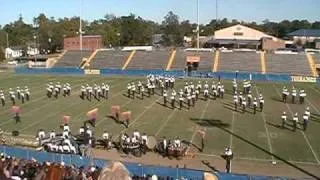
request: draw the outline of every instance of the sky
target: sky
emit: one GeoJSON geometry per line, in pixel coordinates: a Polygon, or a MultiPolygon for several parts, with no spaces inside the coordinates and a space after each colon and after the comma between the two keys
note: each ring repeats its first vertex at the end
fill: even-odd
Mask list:
{"type": "MultiPolygon", "coordinates": [[[[14,21],[21,15],[27,23],[32,23],[32,19],[42,13],[49,17],[53,16],[54,18],[78,16],[82,12],[83,19],[91,21],[95,19],[103,18],[105,14],[113,14],[117,16],[127,15],[132,13],[145,19],[161,22],[166,14],[171,11],[179,15],[181,20],[189,20],[192,22],[197,22],[197,0],[3,0],[0,6],[0,26],[14,21]],[[82,11],[80,11],[80,2],[82,1],[82,11]]],[[[290,20],[297,19],[301,20],[306,19],[310,21],[320,21],[320,0],[218,0],[218,18],[223,18],[236,19],[244,21],[255,21],[259,23],[266,19],[278,22],[286,19],[290,20]]],[[[216,0],[200,0],[200,23],[205,24],[216,18],[216,0]]]]}

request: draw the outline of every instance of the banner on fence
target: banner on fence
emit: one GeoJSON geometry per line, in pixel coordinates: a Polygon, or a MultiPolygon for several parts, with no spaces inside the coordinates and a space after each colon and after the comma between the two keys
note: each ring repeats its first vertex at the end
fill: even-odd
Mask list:
{"type": "Polygon", "coordinates": [[[84,74],[91,75],[100,75],[100,70],[92,69],[87,69],[83,71],[86,73],[84,74]]]}
{"type": "Polygon", "coordinates": [[[294,82],[305,82],[316,83],[317,80],[316,77],[302,76],[291,76],[291,81],[294,82]]]}

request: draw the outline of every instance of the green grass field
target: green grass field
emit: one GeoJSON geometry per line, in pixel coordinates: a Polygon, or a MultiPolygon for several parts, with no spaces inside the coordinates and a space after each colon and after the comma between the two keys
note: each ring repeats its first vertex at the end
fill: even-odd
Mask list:
{"type": "MultiPolygon", "coordinates": [[[[265,110],[254,115],[252,109],[248,109],[246,113],[233,111],[233,106],[230,81],[222,81],[226,88],[226,94],[224,99],[211,100],[207,101],[199,100],[194,108],[181,110],[177,109],[173,110],[162,105],[163,101],[162,97],[157,95],[141,100],[137,98],[133,99],[126,98],[126,84],[131,81],[144,80],[144,78],[122,77],[76,76],[26,76],[10,74],[0,74],[0,87],[6,91],[7,105],[0,108],[0,128],[7,132],[18,129],[22,135],[35,135],[38,129],[42,128],[48,131],[54,129],[58,131],[61,124],[63,115],[71,115],[70,124],[73,132],[77,132],[86,117],[87,111],[96,107],[100,109],[95,132],[96,136],[101,136],[105,129],[115,137],[125,131],[132,133],[135,129],[160,138],[164,136],[171,138],[178,136],[182,139],[200,146],[200,140],[196,130],[201,129],[206,130],[205,148],[201,154],[192,145],[189,152],[194,152],[201,156],[219,156],[226,146],[231,146],[237,158],[245,160],[272,161],[274,157],[263,151],[268,151],[279,157],[292,162],[319,165],[320,153],[320,88],[314,84],[293,84],[298,88],[304,87],[308,95],[305,104],[285,104],[280,101],[282,88],[284,84],[268,82],[257,82],[253,88],[253,93],[262,92],[265,98],[265,110]],[[11,104],[8,100],[8,88],[23,87],[28,84],[31,94],[31,100],[22,105],[18,103],[22,110],[21,123],[15,124],[10,111],[11,104]],[[297,112],[302,115],[307,105],[313,114],[306,132],[300,130],[293,132],[289,124],[287,129],[280,129],[281,121],[280,117],[283,111],[287,111],[290,120],[291,114],[297,112]],[[102,82],[110,84],[110,99],[99,101],[85,101],[79,98],[81,84],[101,84],[102,82]],[[72,96],[65,98],[61,96],[57,99],[47,99],[46,94],[46,83],[51,82],[69,82],[72,86],[72,96]],[[109,118],[111,105],[120,105],[121,111],[132,110],[132,121],[128,130],[109,118]]],[[[185,80],[177,80],[176,90],[183,86],[185,80]]],[[[291,88],[290,84],[285,85],[291,88]]],[[[194,79],[195,83],[199,80],[194,79]]]]}

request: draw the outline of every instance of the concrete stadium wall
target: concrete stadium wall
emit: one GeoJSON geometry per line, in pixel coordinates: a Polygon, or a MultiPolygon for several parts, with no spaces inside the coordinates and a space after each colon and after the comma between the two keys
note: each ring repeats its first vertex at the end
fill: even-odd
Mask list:
{"type": "MultiPolygon", "coordinates": [[[[130,70],[112,69],[90,70],[84,70],[79,68],[71,67],[66,67],[42,68],[32,68],[20,67],[15,69],[15,73],[20,74],[43,74],[66,75],[93,75],[110,76],[114,75],[137,76],[145,76],[149,74],[160,75],[165,75],[179,77],[184,77],[185,75],[184,71],[180,70],[167,71],[161,70],[130,70]]],[[[252,80],[259,81],[267,81],[288,82],[292,82],[292,76],[288,74],[263,74],[259,73],[239,72],[219,72],[203,71],[198,72],[194,72],[190,73],[186,77],[191,76],[189,77],[208,78],[213,78],[218,79],[218,78],[230,80],[236,78],[239,80],[249,80],[251,75],[252,80]]],[[[320,77],[315,79],[313,83],[317,83],[320,84],[320,77]]],[[[299,77],[304,78],[304,76],[296,76],[299,77]]],[[[311,81],[305,80],[306,83],[311,81]]]]}

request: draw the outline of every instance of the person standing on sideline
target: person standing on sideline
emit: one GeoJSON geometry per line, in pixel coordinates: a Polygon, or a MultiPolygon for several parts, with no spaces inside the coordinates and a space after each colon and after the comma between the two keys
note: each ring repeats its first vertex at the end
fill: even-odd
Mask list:
{"type": "Polygon", "coordinates": [[[282,123],[282,127],[284,130],[286,123],[287,117],[286,112],[283,112],[282,117],[281,115],[282,123]]]}

